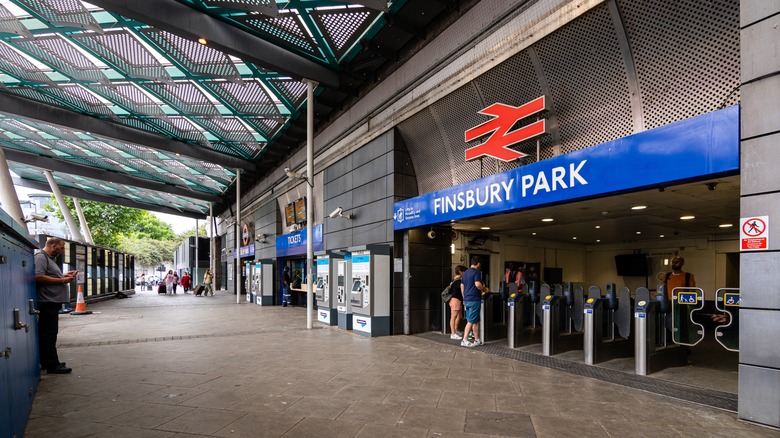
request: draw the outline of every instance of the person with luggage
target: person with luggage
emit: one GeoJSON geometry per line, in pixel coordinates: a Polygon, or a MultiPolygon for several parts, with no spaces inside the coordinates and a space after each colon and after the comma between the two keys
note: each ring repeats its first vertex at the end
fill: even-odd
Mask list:
{"type": "Polygon", "coordinates": [[[184,292],[186,295],[190,288],[191,279],[190,275],[188,271],[185,271],[180,280],[180,282],[184,290],[184,292]]]}
{"type": "Polygon", "coordinates": [[[204,289],[203,296],[213,296],[213,276],[209,268],[204,274],[203,281],[204,289]]]}
{"type": "Polygon", "coordinates": [[[172,270],[169,270],[169,271],[165,277],[164,282],[166,289],[166,293],[169,294],[174,294],[176,293],[174,287],[174,274],[172,270]]]}

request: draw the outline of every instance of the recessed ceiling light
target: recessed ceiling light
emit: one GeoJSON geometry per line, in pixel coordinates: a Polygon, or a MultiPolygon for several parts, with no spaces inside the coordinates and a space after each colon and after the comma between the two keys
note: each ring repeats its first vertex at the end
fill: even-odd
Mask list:
{"type": "Polygon", "coordinates": [[[197,40],[197,42],[203,45],[207,45],[208,43],[207,39],[203,37],[199,37],[197,40]]]}
{"type": "Polygon", "coordinates": [[[723,223],[725,224],[720,224],[719,227],[722,228],[728,228],[733,226],[733,224],[729,223],[723,223]]]}
{"type": "Polygon", "coordinates": [[[492,228],[490,227],[484,226],[479,229],[485,230],[489,230],[492,228]]]}
{"type": "Polygon", "coordinates": [[[685,215],[687,216],[682,216],[681,215],[680,220],[691,220],[695,218],[695,216],[691,215],[685,215]]]}
{"type": "Polygon", "coordinates": [[[647,208],[647,206],[643,205],[639,205],[631,207],[631,210],[642,210],[647,208]]]}
{"type": "Polygon", "coordinates": [[[534,236],[538,234],[535,232],[533,232],[532,235],[534,235],[534,236]]]}
{"type": "Polygon", "coordinates": [[[641,231],[637,231],[636,234],[639,235],[641,234],[641,231]]]}
{"type": "Polygon", "coordinates": [[[602,240],[599,239],[597,239],[596,242],[598,243],[602,240]]]}
{"type": "Polygon", "coordinates": [[[551,222],[555,220],[552,218],[544,218],[543,217],[542,222],[551,222]]]}
{"type": "Polygon", "coordinates": [[[663,234],[662,234],[658,237],[663,238],[666,236],[663,234]]]}
{"type": "Polygon", "coordinates": [[[574,240],[577,240],[577,237],[575,236],[571,238],[574,240]]]}
{"type": "Polygon", "coordinates": [[[595,227],[596,229],[600,229],[602,227],[600,225],[596,225],[595,227]]]}

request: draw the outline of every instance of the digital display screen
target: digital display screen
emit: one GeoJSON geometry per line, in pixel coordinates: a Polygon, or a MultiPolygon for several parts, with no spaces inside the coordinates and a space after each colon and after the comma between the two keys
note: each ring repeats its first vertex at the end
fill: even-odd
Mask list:
{"type": "Polygon", "coordinates": [[[295,222],[301,224],[306,222],[306,198],[304,197],[299,199],[294,202],[295,216],[295,222]]]}
{"type": "Polygon", "coordinates": [[[361,281],[359,280],[355,280],[353,284],[352,292],[359,292],[361,288],[361,281]]]}
{"type": "Polygon", "coordinates": [[[294,224],[295,222],[295,212],[294,205],[295,204],[291,203],[285,206],[285,212],[286,226],[290,226],[294,224]]]}

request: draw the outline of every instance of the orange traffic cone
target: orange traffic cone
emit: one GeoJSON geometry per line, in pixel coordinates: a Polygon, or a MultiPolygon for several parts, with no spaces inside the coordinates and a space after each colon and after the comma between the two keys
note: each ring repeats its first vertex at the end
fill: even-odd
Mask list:
{"type": "Polygon", "coordinates": [[[82,285],[78,285],[77,301],[75,310],[70,313],[72,315],[85,315],[92,314],[92,312],[87,310],[82,289],[82,285]]]}

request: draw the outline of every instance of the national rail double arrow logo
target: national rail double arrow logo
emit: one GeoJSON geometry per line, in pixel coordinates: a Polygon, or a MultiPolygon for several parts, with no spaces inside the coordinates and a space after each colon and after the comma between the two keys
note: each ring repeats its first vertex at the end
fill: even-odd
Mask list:
{"type": "Polygon", "coordinates": [[[504,161],[512,161],[529,155],[510,149],[510,146],[546,133],[546,120],[542,119],[510,132],[517,121],[538,113],[547,109],[544,95],[518,107],[500,103],[496,103],[485,108],[478,113],[493,116],[491,120],[465,131],[465,141],[468,142],[490,134],[489,138],[483,143],[465,150],[465,160],[469,161],[484,156],[489,156],[504,161]]]}

